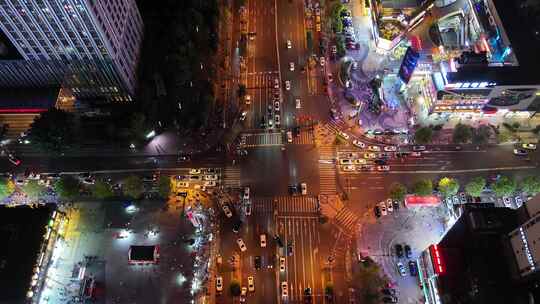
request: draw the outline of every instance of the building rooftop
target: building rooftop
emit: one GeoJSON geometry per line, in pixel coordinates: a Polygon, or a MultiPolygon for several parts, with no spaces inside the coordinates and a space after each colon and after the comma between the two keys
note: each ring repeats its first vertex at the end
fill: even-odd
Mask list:
{"type": "Polygon", "coordinates": [[[135,261],[155,261],[155,246],[139,246],[133,245],[131,246],[130,247],[130,260],[135,261]]]}
{"type": "Polygon", "coordinates": [[[37,113],[46,111],[50,108],[54,107],[58,98],[60,91],[60,87],[53,87],[49,88],[0,88],[0,113],[37,113]]]}
{"type": "Polygon", "coordinates": [[[0,294],[0,303],[22,303],[26,298],[26,294],[30,285],[34,267],[41,249],[46,231],[46,226],[50,218],[53,211],[52,204],[47,206],[38,208],[31,208],[24,206],[12,208],[4,207],[0,207],[0,238],[2,241],[2,250],[0,250],[0,286],[2,286],[0,294]]]}

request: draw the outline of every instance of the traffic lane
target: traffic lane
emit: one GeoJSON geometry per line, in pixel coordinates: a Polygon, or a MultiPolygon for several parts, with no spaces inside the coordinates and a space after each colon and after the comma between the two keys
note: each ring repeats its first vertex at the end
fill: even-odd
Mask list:
{"type": "Polygon", "coordinates": [[[256,46],[256,56],[262,60],[258,61],[258,64],[257,68],[262,71],[273,71],[277,69],[277,62],[275,44],[275,18],[274,13],[275,11],[273,1],[251,1],[255,8],[255,12],[251,17],[254,25],[254,29],[257,34],[252,42],[254,42],[256,46]]]}

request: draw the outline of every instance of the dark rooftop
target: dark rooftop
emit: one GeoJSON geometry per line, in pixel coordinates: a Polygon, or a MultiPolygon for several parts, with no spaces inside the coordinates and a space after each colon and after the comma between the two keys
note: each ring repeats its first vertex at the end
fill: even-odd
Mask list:
{"type": "Polygon", "coordinates": [[[130,259],[136,261],[154,261],[154,256],[155,246],[139,246],[134,245],[130,246],[131,251],[130,254],[130,259]]]}
{"type": "Polygon", "coordinates": [[[22,303],[26,298],[26,293],[30,285],[33,269],[38,257],[46,230],[46,226],[51,216],[54,206],[48,204],[47,206],[33,209],[25,206],[12,208],[4,207],[0,207],[0,240],[2,240],[2,250],[0,250],[0,284],[1,288],[0,297],[0,303],[22,303]]]}
{"type": "Polygon", "coordinates": [[[9,112],[11,111],[16,112],[19,110],[37,110],[35,112],[44,111],[54,106],[59,95],[60,88],[51,88],[1,88],[0,101],[0,112],[9,112]]]}

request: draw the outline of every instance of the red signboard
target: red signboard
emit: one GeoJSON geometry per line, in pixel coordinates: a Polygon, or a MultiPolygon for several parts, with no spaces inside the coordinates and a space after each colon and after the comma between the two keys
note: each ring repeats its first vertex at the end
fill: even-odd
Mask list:
{"type": "Polygon", "coordinates": [[[441,254],[440,249],[437,244],[434,244],[429,247],[430,252],[433,265],[435,273],[437,274],[441,274],[445,273],[445,270],[441,254]]]}
{"type": "Polygon", "coordinates": [[[408,207],[414,207],[419,206],[417,207],[430,206],[438,206],[441,202],[440,198],[438,196],[434,195],[423,196],[413,195],[407,195],[405,198],[405,205],[408,207]]]}

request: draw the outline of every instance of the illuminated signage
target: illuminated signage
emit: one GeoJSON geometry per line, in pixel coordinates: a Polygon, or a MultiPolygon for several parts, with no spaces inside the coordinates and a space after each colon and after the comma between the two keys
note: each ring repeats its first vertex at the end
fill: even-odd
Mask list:
{"type": "Polygon", "coordinates": [[[429,247],[433,264],[435,273],[438,274],[443,274],[446,272],[445,271],[440,251],[438,247],[438,245],[434,244],[429,247]]]}
{"type": "Polygon", "coordinates": [[[530,266],[530,270],[533,271],[535,270],[535,265],[534,260],[531,253],[529,246],[528,241],[526,237],[525,233],[522,227],[519,228],[519,229],[522,242],[523,242],[524,251],[526,255],[530,266]]]}

